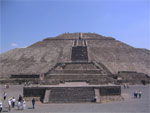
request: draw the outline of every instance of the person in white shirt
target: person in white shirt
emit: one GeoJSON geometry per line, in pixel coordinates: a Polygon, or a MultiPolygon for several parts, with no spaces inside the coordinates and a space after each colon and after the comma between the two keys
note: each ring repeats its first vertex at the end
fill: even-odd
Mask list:
{"type": "Polygon", "coordinates": [[[19,111],[21,104],[21,103],[19,100],[17,106],[19,111]]]}
{"type": "Polygon", "coordinates": [[[8,102],[8,106],[10,112],[11,110],[11,100],[13,99],[9,99],[8,102]]]}
{"type": "Polygon", "coordinates": [[[2,112],[2,102],[0,102],[0,112],[2,112]]]}
{"type": "Polygon", "coordinates": [[[16,107],[15,106],[16,99],[13,97],[12,100],[12,108],[16,107]]]}
{"type": "Polygon", "coordinates": [[[22,101],[22,107],[24,111],[26,107],[26,103],[24,99],[22,101]]]}

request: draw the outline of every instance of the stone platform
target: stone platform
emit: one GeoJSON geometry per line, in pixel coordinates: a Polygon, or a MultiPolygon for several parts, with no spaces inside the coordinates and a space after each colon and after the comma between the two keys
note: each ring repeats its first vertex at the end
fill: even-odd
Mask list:
{"type": "MultiPolygon", "coordinates": [[[[128,89],[124,89],[123,85],[121,90],[122,94],[123,98],[124,96],[124,101],[109,102],[101,104],[93,103],[69,103],[45,104],[41,104],[41,102],[36,101],[36,104],[35,109],[31,109],[32,105],[31,101],[27,101],[26,99],[26,109],[24,110],[18,110],[17,106],[10,112],[8,110],[8,101],[4,101],[2,98],[3,105],[3,109],[2,113],[145,113],[149,113],[150,109],[149,110],[150,101],[149,103],[150,91],[150,86],[148,85],[130,85],[130,88],[128,89]],[[134,98],[133,93],[136,89],[137,90],[139,89],[143,92],[142,97],[141,99],[137,98],[137,99],[134,98]]],[[[17,100],[19,96],[19,95],[23,93],[23,85],[10,85],[10,88],[7,89],[6,90],[4,85],[0,85],[0,91],[2,92],[7,91],[7,99],[8,99],[14,96],[17,100]]],[[[1,93],[0,97],[3,98],[3,93],[1,93]]]]}
{"type": "Polygon", "coordinates": [[[68,84],[52,85],[41,85],[37,86],[37,85],[25,87],[23,89],[23,93],[24,97],[28,98],[36,97],[36,98],[41,100],[44,103],[79,103],[94,102],[94,98],[96,97],[95,103],[96,102],[109,101],[109,99],[114,100],[116,100],[111,98],[115,98],[122,99],[121,96],[121,87],[116,85],[89,85],[85,83],[77,83],[79,84],[73,83],[70,84],[66,83],[68,84]]]}

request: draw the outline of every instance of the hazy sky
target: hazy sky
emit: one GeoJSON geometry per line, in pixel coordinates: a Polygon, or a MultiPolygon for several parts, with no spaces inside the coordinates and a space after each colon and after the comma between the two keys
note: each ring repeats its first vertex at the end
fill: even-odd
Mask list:
{"type": "Polygon", "coordinates": [[[0,40],[1,52],[5,52],[11,49],[16,48],[20,48],[28,46],[47,37],[55,36],[61,34],[65,32],[92,32],[100,34],[106,36],[111,36],[117,39],[134,47],[139,48],[145,48],[149,49],[150,47],[150,1],[148,0],[1,0],[0,4],[1,10],[1,36],[0,40]]]}

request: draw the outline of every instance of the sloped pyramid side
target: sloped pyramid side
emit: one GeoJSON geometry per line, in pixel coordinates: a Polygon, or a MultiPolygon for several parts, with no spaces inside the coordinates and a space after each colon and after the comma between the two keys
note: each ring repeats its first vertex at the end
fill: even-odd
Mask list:
{"type": "Polygon", "coordinates": [[[71,51],[72,41],[61,41],[63,40],[57,41],[54,40],[50,41],[44,41],[38,42],[34,44],[29,47],[25,48],[17,49],[12,50],[0,55],[0,77],[7,77],[11,75],[12,74],[39,74],[47,72],[48,70],[54,66],[57,62],[64,61],[70,61],[71,57],[70,52],[71,54],[71,51]]]}
{"type": "Polygon", "coordinates": [[[150,70],[149,72],[150,66],[150,51],[145,49],[138,49],[127,45],[119,41],[115,40],[108,40],[110,41],[102,40],[98,40],[96,41],[87,41],[88,45],[89,57],[91,60],[93,59],[102,63],[113,73],[117,73],[119,71],[131,71],[142,72],[150,75],[150,70]]]}
{"type": "MultiPolygon", "coordinates": [[[[79,35],[78,33],[73,34],[72,33],[68,34],[61,35],[55,38],[48,38],[42,41],[36,43],[26,48],[14,49],[0,55],[0,77],[8,77],[13,74],[40,74],[45,73],[50,69],[58,62],[66,62],[71,61],[71,51],[74,39],[77,39],[79,35]],[[65,40],[66,36],[70,37],[71,40],[65,40]],[[76,37],[73,36],[75,35],[76,37]]],[[[119,71],[133,71],[142,72],[150,75],[150,51],[145,49],[140,49],[134,48],[116,40],[112,38],[106,37],[99,35],[91,33],[83,33],[83,38],[85,38],[87,43],[89,61],[95,61],[103,63],[112,73],[116,73],[119,71]]]]}

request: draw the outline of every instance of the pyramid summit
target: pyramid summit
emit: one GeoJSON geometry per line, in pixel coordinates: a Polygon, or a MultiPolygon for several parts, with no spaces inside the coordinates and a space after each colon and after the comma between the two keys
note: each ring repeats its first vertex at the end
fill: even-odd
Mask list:
{"type": "MultiPolygon", "coordinates": [[[[111,37],[107,37],[94,33],[85,33],[80,32],[76,33],[66,33],[59,35],[54,38],[59,39],[79,39],[77,38],[82,37],[82,39],[114,39],[111,37]]],[[[48,38],[46,39],[50,39],[52,38],[48,38]]]]}
{"type": "MultiPolygon", "coordinates": [[[[150,51],[146,49],[143,49],[135,48],[117,40],[116,39],[111,37],[107,37],[94,33],[65,33],[55,37],[50,37],[38,42],[33,44],[26,48],[22,48],[14,49],[0,55],[0,77],[5,78],[10,77],[13,75],[34,75],[32,74],[39,75],[44,74],[48,72],[56,66],[56,64],[60,63],[60,62],[65,64],[67,62],[96,62],[95,65],[99,63],[103,65],[108,70],[113,74],[117,74],[121,72],[143,73],[147,75],[150,75],[149,67],[150,61],[150,51]]],[[[85,66],[80,66],[78,67],[82,68],[85,66]]],[[[85,70],[89,68],[88,65],[85,70]]],[[[72,67],[68,67],[69,70],[72,67]]]]}

